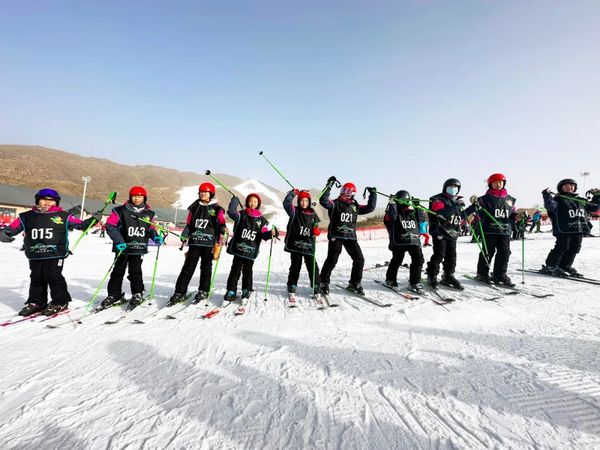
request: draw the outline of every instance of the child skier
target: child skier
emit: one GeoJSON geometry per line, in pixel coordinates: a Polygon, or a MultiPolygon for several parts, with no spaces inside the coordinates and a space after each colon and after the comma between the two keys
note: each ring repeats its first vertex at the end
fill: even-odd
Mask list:
{"type": "Polygon", "coordinates": [[[307,191],[299,191],[296,189],[288,192],[283,202],[284,208],[290,218],[287,227],[284,250],[290,253],[291,261],[287,284],[288,293],[290,294],[290,303],[295,302],[294,293],[295,295],[303,258],[309,274],[311,286],[315,292],[315,296],[319,293],[315,286],[320,286],[320,279],[315,259],[315,238],[320,235],[320,231],[318,227],[320,220],[311,205],[311,194],[307,191]],[[297,207],[293,207],[293,200],[296,194],[298,198],[297,203],[297,207]]]}
{"type": "Polygon", "coordinates": [[[503,174],[497,173],[489,176],[487,181],[488,189],[485,195],[478,197],[474,194],[470,199],[472,204],[464,211],[467,216],[477,213],[480,220],[482,232],[480,238],[482,250],[479,256],[476,279],[487,284],[500,284],[510,287],[515,287],[507,273],[508,262],[511,253],[510,244],[513,227],[515,226],[516,210],[514,206],[516,199],[507,194],[505,187],[506,183],[506,178],[503,174]],[[492,277],[489,276],[490,265],[495,255],[492,277]]]}
{"type": "Polygon", "coordinates": [[[555,246],[549,253],[546,259],[546,264],[542,268],[541,272],[557,276],[583,277],[572,266],[575,258],[581,247],[583,235],[589,232],[587,213],[591,213],[600,210],[600,189],[590,189],[591,202],[577,195],[577,183],[572,179],[562,179],[557,186],[557,194],[553,196],[548,187],[542,192],[544,203],[552,223],[553,234],[556,238],[555,246]]]}
{"type": "Polygon", "coordinates": [[[409,281],[409,290],[420,294],[423,288],[420,282],[421,278],[421,271],[424,263],[424,259],[421,248],[419,224],[425,221],[424,214],[419,210],[415,210],[411,205],[411,197],[409,192],[405,190],[400,190],[391,199],[384,216],[384,223],[388,231],[390,241],[389,248],[393,254],[386,275],[386,284],[391,287],[397,287],[397,272],[407,251],[411,257],[409,281]]]}
{"type": "Polygon", "coordinates": [[[116,260],[107,287],[108,295],[101,304],[101,309],[106,308],[112,305],[125,302],[125,295],[122,291],[122,283],[127,267],[130,284],[132,296],[128,306],[128,311],[142,303],[144,288],[142,268],[143,256],[148,252],[148,242],[150,238],[159,246],[163,244],[164,240],[148,222],[153,222],[155,214],[147,203],[147,190],[141,186],[133,186],[129,191],[129,198],[127,202],[120,206],[114,208],[106,223],[107,232],[112,240],[116,260]]]}
{"type": "Polygon", "coordinates": [[[257,193],[250,193],[245,200],[245,208],[240,211],[237,210],[241,205],[240,201],[235,195],[230,201],[227,214],[234,222],[233,236],[228,244],[227,252],[234,256],[227,282],[227,291],[224,298],[228,302],[236,299],[237,286],[241,273],[242,277],[242,305],[246,304],[253,287],[253,267],[254,261],[258,255],[261,240],[268,240],[279,235],[276,229],[268,230],[269,223],[260,211],[262,201],[257,193]]]}
{"type": "Polygon", "coordinates": [[[440,283],[458,289],[463,289],[462,285],[454,276],[456,265],[456,242],[461,230],[461,221],[465,218],[463,210],[464,203],[459,195],[461,185],[460,181],[454,177],[444,181],[442,192],[430,198],[429,208],[436,214],[429,214],[430,226],[430,233],[433,238],[433,254],[427,266],[427,282],[433,289],[437,289],[439,283],[437,279],[442,261],[443,262],[444,274],[440,283]]]}
{"type": "Polygon", "coordinates": [[[212,272],[213,256],[213,248],[226,228],[225,219],[225,211],[215,200],[216,188],[212,183],[206,182],[199,185],[198,199],[188,207],[188,213],[185,227],[181,235],[182,241],[187,241],[188,249],[184,263],[175,286],[175,291],[166,306],[172,306],[184,300],[188,286],[198,263],[200,260],[200,278],[198,291],[193,302],[197,303],[208,297],[212,272]]]}
{"type": "Polygon", "coordinates": [[[67,288],[66,280],[62,274],[64,262],[69,253],[68,246],[68,230],[73,229],[85,229],[92,223],[100,221],[101,214],[93,214],[91,218],[81,221],[59,207],[61,198],[57,191],[45,187],[35,194],[35,206],[30,210],[20,214],[11,224],[0,232],[0,242],[12,242],[14,235],[24,232],[24,247],[31,271],[29,295],[25,306],[18,314],[22,316],[28,316],[40,312],[44,315],[50,316],[67,308],[71,298],[67,288]],[[51,304],[47,304],[47,296],[49,286],[52,299],[51,304]]]}
{"type": "Polygon", "coordinates": [[[331,273],[337,263],[342,247],[346,249],[353,261],[348,290],[364,296],[364,291],[361,284],[364,262],[364,258],[360,247],[357,241],[356,228],[358,215],[369,214],[375,210],[377,198],[377,189],[373,187],[366,188],[369,192],[369,197],[367,205],[359,205],[354,198],[356,187],[353,183],[345,183],[341,188],[339,197],[333,201],[329,200],[331,188],[337,180],[333,175],[329,179],[320,199],[320,205],[327,209],[330,221],[328,229],[328,253],[321,272],[321,293],[329,295],[329,286],[331,273]]]}
{"type": "Polygon", "coordinates": [[[541,211],[537,210],[536,210],[533,215],[531,219],[531,225],[529,229],[528,234],[532,232],[535,227],[536,229],[535,233],[541,233],[541,223],[542,215],[541,211]]]}

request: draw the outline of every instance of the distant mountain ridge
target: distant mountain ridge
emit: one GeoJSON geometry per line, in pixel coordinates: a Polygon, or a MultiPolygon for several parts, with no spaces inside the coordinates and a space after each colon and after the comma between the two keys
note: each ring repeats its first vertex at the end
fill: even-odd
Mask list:
{"type": "MultiPolygon", "coordinates": [[[[204,174],[180,171],[152,165],[133,166],[116,163],[106,159],[83,156],[63,151],[37,146],[15,145],[0,145],[0,184],[19,186],[35,189],[50,187],[65,195],[81,196],[83,189],[82,176],[91,176],[92,180],[87,187],[87,197],[103,201],[111,190],[119,192],[118,203],[126,199],[129,188],[134,185],[143,185],[149,191],[149,203],[154,207],[186,209],[197,196],[197,186],[204,181],[213,181],[204,174]]],[[[265,216],[279,227],[283,227],[287,222],[287,216],[282,207],[282,201],[286,193],[256,180],[249,180],[226,174],[214,173],[218,178],[243,200],[248,193],[256,191],[261,197],[264,205],[262,209],[265,216]]],[[[219,203],[226,208],[229,202],[230,195],[217,185],[219,203]]],[[[314,208],[322,221],[322,226],[326,226],[328,219],[326,210],[318,205],[314,208]]],[[[312,189],[311,193],[315,202],[319,191],[312,189]]],[[[182,212],[178,217],[178,222],[184,220],[185,216],[182,212]]]]}

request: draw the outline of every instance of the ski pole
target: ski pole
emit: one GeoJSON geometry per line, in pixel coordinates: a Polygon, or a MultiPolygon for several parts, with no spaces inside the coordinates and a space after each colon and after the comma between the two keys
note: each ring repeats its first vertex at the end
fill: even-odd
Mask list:
{"type": "Polygon", "coordinates": [[[313,235],[313,244],[312,265],[312,277],[313,295],[313,299],[316,295],[316,236],[313,235]]]}
{"type": "Polygon", "coordinates": [[[478,224],[481,236],[482,248],[482,253],[487,264],[489,268],[491,263],[488,259],[489,255],[487,245],[486,239],[481,220],[481,217],[478,223],[478,224]]]}
{"type": "Polygon", "coordinates": [[[523,230],[521,240],[522,261],[521,267],[522,275],[522,284],[525,284],[524,274],[525,272],[525,261],[524,263],[525,257],[525,233],[523,228],[523,230]]]}
{"type": "Polygon", "coordinates": [[[378,194],[393,200],[398,203],[415,207],[413,208],[419,209],[433,215],[440,215],[433,211],[419,204],[415,203],[415,201],[430,201],[428,200],[420,199],[412,197],[410,200],[403,199],[377,191],[377,195],[378,194]]]}
{"type": "Polygon", "coordinates": [[[263,151],[259,151],[259,155],[263,157],[267,162],[281,177],[292,189],[296,189],[295,188],[276,166],[264,155],[263,151]]]}
{"type": "Polygon", "coordinates": [[[154,298],[155,286],[155,281],[156,277],[157,267],[159,256],[161,245],[159,245],[157,249],[154,265],[153,270],[153,274],[151,283],[150,294],[144,301],[148,300],[152,300],[154,298]]]}
{"type": "MultiPolygon", "coordinates": [[[[274,236],[271,236],[270,251],[269,250],[268,264],[266,281],[265,290],[265,296],[264,301],[268,301],[268,289],[270,277],[271,264],[272,252],[274,236]]],[[[274,227],[273,226],[272,230],[276,228],[274,227]]]]}
{"type": "Polygon", "coordinates": [[[166,235],[167,234],[171,234],[181,239],[181,235],[174,232],[162,226],[155,222],[153,222],[148,219],[142,217],[142,218],[138,217],[137,219],[145,223],[147,223],[151,225],[156,229],[162,232],[166,235]]]}
{"type": "Polygon", "coordinates": [[[113,268],[119,257],[120,257],[124,250],[120,250],[115,257],[110,267],[102,279],[100,283],[89,302],[88,302],[80,319],[87,315],[91,307],[94,303],[96,298],[113,268]]]}
{"type": "MultiPolygon", "coordinates": [[[[110,203],[114,204],[115,202],[116,197],[118,193],[116,192],[111,192],[107,198],[102,209],[99,212],[99,214],[102,214],[108,206],[110,203]]],[[[70,251],[71,254],[76,248],[83,237],[87,235],[88,232],[91,228],[92,227],[98,223],[98,222],[94,220],[88,226],[84,231],[82,234],[75,243],[73,247],[70,251]]]]}
{"type": "Polygon", "coordinates": [[[486,252],[484,250],[479,238],[478,239],[477,234],[473,226],[469,226],[469,230],[472,236],[475,240],[480,251],[480,253],[483,257],[489,269],[490,263],[487,258],[486,252]]]}
{"type": "Polygon", "coordinates": [[[214,284],[219,263],[221,255],[222,250],[222,246],[227,244],[228,235],[228,231],[226,229],[221,236],[220,239],[220,246],[221,246],[218,257],[217,257],[215,265],[215,269],[212,275],[209,289],[208,298],[211,296],[214,288],[214,284]]]}
{"type": "Polygon", "coordinates": [[[484,208],[479,206],[478,211],[481,210],[500,228],[503,229],[504,227],[504,225],[499,222],[495,217],[484,208]]]}
{"type": "Polygon", "coordinates": [[[235,196],[235,194],[224,184],[217,178],[213,175],[212,175],[210,170],[206,170],[206,175],[210,177],[212,179],[218,184],[222,187],[229,193],[233,196],[235,196]]]}
{"type": "Polygon", "coordinates": [[[325,191],[329,190],[330,189],[334,186],[338,188],[341,187],[341,184],[336,178],[333,182],[329,183],[325,186],[319,195],[317,200],[320,200],[323,195],[324,195],[325,191]]]}

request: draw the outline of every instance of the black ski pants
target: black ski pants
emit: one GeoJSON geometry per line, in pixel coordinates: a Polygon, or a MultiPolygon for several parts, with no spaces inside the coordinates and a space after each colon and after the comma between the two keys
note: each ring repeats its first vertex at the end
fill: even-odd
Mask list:
{"type": "Polygon", "coordinates": [[[557,236],[554,248],[549,253],[546,260],[546,266],[551,267],[558,267],[565,269],[572,267],[574,261],[581,248],[583,235],[566,236],[562,235],[563,236],[557,236]]]}
{"type": "Polygon", "coordinates": [[[456,240],[450,240],[438,235],[438,236],[433,237],[433,254],[427,266],[427,272],[430,277],[435,277],[439,274],[440,266],[443,262],[444,273],[451,275],[455,273],[457,255],[456,254],[456,240]]]}
{"type": "Polygon", "coordinates": [[[117,258],[110,276],[107,289],[109,295],[119,299],[122,294],[122,285],[126,269],[128,268],[128,278],[130,282],[131,294],[142,294],[144,290],[142,267],[143,255],[127,255],[123,253],[119,256],[114,256],[117,258]]]}
{"type": "Polygon", "coordinates": [[[186,294],[190,282],[193,276],[199,261],[200,261],[200,270],[199,291],[203,291],[208,292],[210,288],[210,283],[212,274],[213,254],[213,247],[191,246],[188,249],[183,266],[176,282],[175,292],[184,295],[186,294]]]}
{"type": "Polygon", "coordinates": [[[364,258],[360,246],[356,240],[347,240],[338,239],[334,240],[330,240],[328,244],[328,254],[323,266],[321,273],[321,283],[330,284],[331,273],[337,263],[343,247],[345,248],[353,262],[351,272],[350,283],[355,284],[359,284],[362,279],[362,274],[364,266],[364,258]]]}
{"type": "Polygon", "coordinates": [[[71,297],[68,291],[66,281],[62,273],[64,259],[53,258],[55,259],[29,260],[30,271],[31,269],[29,295],[27,303],[34,303],[43,306],[47,305],[48,299],[48,287],[49,287],[53,304],[62,305],[66,305],[71,301],[71,297]]]}
{"type": "Polygon", "coordinates": [[[320,284],[319,268],[314,260],[314,273],[313,270],[313,255],[305,255],[293,252],[290,253],[291,261],[291,266],[290,266],[287,284],[288,288],[293,286],[297,286],[303,259],[310,278],[310,284],[313,289],[313,277],[317,286],[320,284]]]}
{"type": "MultiPolygon", "coordinates": [[[[507,235],[503,235],[485,234],[485,248],[487,248],[487,260],[490,264],[489,267],[486,261],[486,256],[480,252],[477,267],[477,273],[483,275],[488,275],[491,268],[492,260],[494,258],[493,269],[493,275],[497,276],[506,275],[510,255],[511,255],[510,245],[511,237],[507,235]]],[[[482,241],[481,245],[484,245],[482,241]]]]}
{"type": "Polygon", "coordinates": [[[394,247],[392,251],[392,258],[389,264],[386,276],[386,280],[393,281],[397,281],[397,273],[406,253],[408,253],[411,257],[409,283],[412,285],[419,283],[421,279],[421,273],[424,263],[424,259],[421,248],[422,247],[413,245],[413,246],[394,247]]]}
{"type": "Polygon", "coordinates": [[[238,256],[234,256],[227,282],[227,290],[230,291],[237,292],[237,285],[241,274],[242,277],[242,290],[246,289],[250,291],[253,289],[253,270],[254,260],[249,259],[238,256]]]}

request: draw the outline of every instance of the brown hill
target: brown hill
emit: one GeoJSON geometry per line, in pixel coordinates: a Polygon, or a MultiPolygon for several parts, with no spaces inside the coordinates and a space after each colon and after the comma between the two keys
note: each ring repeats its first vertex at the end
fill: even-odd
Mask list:
{"type": "MultiPolygon", "coordinates": [[[[156,206],[169,207],[179,198],[177,192],[181,187],[195,185],[207,180],[207,176],[197,173],[180,171],[151,165],[133,166],[119,164],[106,159],[88,157],[38,146],[10,145],[0,145],[0,183],[37,189],[42,186],[50,186],[62,193],[77,196],[81,195],[83,187],[82,176],[92,176],[92,181],[88,183],[87,192],[90,198],[104,199],[109,191],[117,191],[125,194],[132,185],[142,185],[152,192],[152,204],[156,206]]],[[[238,184],[244,180],[229,175],[215,174],[230,186],[238,184]]]]}

